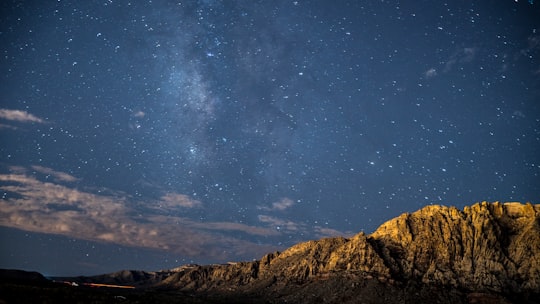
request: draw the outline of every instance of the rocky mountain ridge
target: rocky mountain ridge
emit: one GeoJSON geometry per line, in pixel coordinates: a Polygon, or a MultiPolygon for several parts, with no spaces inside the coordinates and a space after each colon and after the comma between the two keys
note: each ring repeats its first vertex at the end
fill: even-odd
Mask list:
{"type": "Polygon", "coordinates": [[[415,212],[403,214],[383,224],[373,234],[360,233],[350,238],[336,237],[300,243],[284,251],[267,254],[258,261],[231,263],[223,265],[186,265],[172,270],[155,272],[125,271],[97,277],[79,278],[83,280],[113,284],[123,284],[175,292],[197,296],[203,295],[206,300],[219,298],[231,300],[248,299],[244,302],[283,303],[419,303],[540,303],[540,205],[514,203],[482,202],[463,209],[434,205],[425,207],[415,212]]]}
{"type": "Polygon", "coordinates": [[[513,203],[491,203],[483,202],[461,210],[453,207],[428,206],[416,212],[403,214],[383,224],[371,235],[360,233],[349,239],[338,237],[300,243],[284,251],[266,255],[259,261],[223,265],[187,267],[173,274],[161,282],[160,286],[168,286],[185,290],[197,290],[218,289],[222,286],[240,288],[264,282],[303,282],[311,278],[337,272],[359,272],[386,282],[417,280],[423,283],[459,288],[473,292],[481,291],[504,293],[540,292],[540,205],[513,203]]]}

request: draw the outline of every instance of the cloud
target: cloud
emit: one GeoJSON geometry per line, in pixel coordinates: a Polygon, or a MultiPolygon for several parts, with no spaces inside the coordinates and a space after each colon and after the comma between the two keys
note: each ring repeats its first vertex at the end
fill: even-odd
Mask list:
{"type": "Polygon", "coordinates": [[[278,230],[284,230],[287,232],[297,232],[305,230],[305,225],[303,224],[296,223],[292,221],[266,215],[259,215],[258,218],[261,222],[268,224],[278,230]]]}
{"type": "Polygon", "coordinates": [[[196,223],[194,222],[189,225],[195,228],[207,230],[224,231],[235,231],[247,233],[252,235],[268,237],[273,236],[278,236],[281,234],[274,230],[263,227],[251,226],[240,223],[230,222],[220,222],[200,223],[202,222],[196,223]]]}
{"type": "MultiPolygon", "coordinates": [[[[69,174],[41,166],[24,167],[20,166],[10,166],[8,172],[0,173],[0,192],[4,193],[0,205],[0,225],[33,232],[64,235],[72,238],[111,243],[126,246],[161,250],[201,260],[223,261],[259,258],[269,252],[283,249],[281,242],[285,236],[290,245],[308,238],[316,238],[346,234],[326,227],[314,226],[276,216],[258,215],[258,223],[248,224],[232,221],[202,221],[198,215],[207,210],[203,203],[187,195],[173,192],[165,194],[154,200],[140,201],[125,193],[111,190],[97,192],[92,189],[84,189],[80,179],[69,174]],[[73,182],[78,182],[75,188],[73,182]]],[[[295,202],[289,198],[284,198],[273,203],[267,210],[274,211],[282,211],[294,206],[295,202]]]]}
{"type": "Polygon", "coordinates": [[[426,78],[432,78],[436,76],[437,76],[437,70],[434,68],[430,68],[430,69],[424,72],[425,79],[426,78]]]}
{"type": "Polygon", "coordinates": [[[272,208],[275,210],[279,210],[281,211],[286,209],[294,205],[295,203],[294,201],[288,198],[282,198],[281,200],[272,204],[272,208]]]}
{"type": "Polygon", "coordinates": [[[470,62],[474,59],[477,52],[477,48],[473,47],[467,47],[463,49],[463,55],[461,59],[461,62],[470,62]]]}
{"type": "Polygon", "coordinates": [[[186,195],[175,193],[169,193],[161,197],[160,204],[165,207],[172,208],[178,207],[191,208],[202,207],[202,203],[200,201],[196,200],[193,199],[186,195]]]}
{"type": "Polygon", "coordinates": [[[29,113],[25,111],[17,110],[0,109],[0,118],[13,121],[24,122],[28,122],[45,123],[45,120],[44,120],[29,113]]]}
{"type": "Polygon", "coordinates": [[[260,210],[273,212],[273,215],[262,214],[258,215],[258,220],[269,228],[283,235],[288,235],[290,239],[294,235],[298,242],[306,238],[319,238],[341,236],[351,236],[357,233],[348,231],[339,231],[328,227],[324,227],[317,225],[310,225],[304,222],[298,222],[281,216],[275,211],[283,211],[288,209],[295,205],[295,201],[289,198],[285,197],[273,203],[271,207],[259,207],[260,210]]]}
{"type": "Polygon", "coordinates": [[[285,234],[291,235],[304,236],[310,236],[313,238],[319,238],[341,236],[351,236],[357,233],[356,232],[346,231],[341,231],[326,227],[318,226],[319,225],[311,226],[304,223],[297,222],[290,220],[272,216],[264,215],[259,215],[258,218],[260,222],[267,224],[270,228],[285,234]]]}
{"type": "Polygon", "coordinates": [[[17,130],[18,128],[14,126],[4,124],[0,124],[0,129],[6,129],[17,130]]]}
{"type": "Polygon", "coordinates": [[[39,172],[48,176],[52,176],[57,182],[74,182],[79,180],[79,179],[69,174],[62,172],[56,171],[50,168],[45,167],[36,165],[32,166],[32,167],[35,171],[39,172]]]}
{"type": "Polygon", "coordinates": [[[134,117],[141,118],[145,117],[146,113],[145,115],[145,112],[139,110],[139,111],[136,112],[132,114],[133,116],[134,117]]]}
{"type": "Polygon", "coordinates": [[[293,206],[295,203],[296,202],[289,198],[284,197],[286,198],[281,198],[279,201],[275,202],[272,203],[272,207],[270,207],[260,206],[259,209],[269,211],[283,211],[293,206]]]}
{"type": "Polygon", "coordinates": [[[475,58],[478,51],[478,48],[474,47],[467,47],[460,49],[452,54],[445,64],[444,72],[448,72],[451,71],[456,64],[462,64],[472,62],[475,58]]]}
{"type": "Polygon", "coordinates": [[[173,215],[166,215],[151,208],[141,214],[137,203],[126,193],[109,191],[96,194],[88,190],[76,189],[57,182],[70,182],[78,179],[66,173],[59,172],[52,169],[34,165],[31,169],[55,178],[39,180],[44,176],[29,174],[32,170],[22,167],[11,167],[9,173],[0,175],[0,191],[4,191],[4,197],[0,202],[0,225],[35,232],[64,235],[74,238],[113,243],[121,245],[162,250],[196,258],[223,261],[234,259],[257,258],[266,253],[277,249],[275,245],[258,243],[255,239],[262,237],[277,237],[281,234],[273,228],[254,226],[233,222],[205,222],[178,215],[178,208],[204,208],[203,204],[185,195],[173,193],[162,196],[158,201],[150,204],[161,204],[161,210],[175,211],[164,213],[173,215]]]}

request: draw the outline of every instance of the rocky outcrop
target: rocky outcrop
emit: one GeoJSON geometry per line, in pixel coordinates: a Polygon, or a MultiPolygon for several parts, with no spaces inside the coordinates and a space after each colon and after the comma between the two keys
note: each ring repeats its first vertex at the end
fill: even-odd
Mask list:
{"type": "MultiPolygon", "coordinates": [[[[126,292],[124,298],[132,297],[134,303],[186,302],[193,303],[374,303],[540,303],[540,205],[513,203],[491,203],[483,202],[460,210],[454,207],[428,206],[412,213],[405,213],[385,223],[370,235],[360,233],[350,238],[329,238],[297,244],[284,251],[267,254],[258,261],[231,263],[220,265],[186,265],[170,270],[153,272],[126,271],[91,277],[65,278],[70,282],[87,282],[140,287],[126,292]]],[[[63,299],[76,293],[76,299],[87,296],[95,303],[96,292],[92,290],[64,289],[52,285],[39,274],[4,269],[0,274],[0,295],[20,294],[7,299],[20,302],[25,295],[28,303],[43,302],[43,295],[49,293],[63,299]],[[34,285],[42,286],[35,290],[34,285]]],[[[109,302],[108,294],[105,290],[99,297],[109,302]]]]}
{"type": "Polygon", "coordinates": [[[186,265],[173,270],[150,273],[127,271],[90,279],[116,284],[121,283],[136,286],[148,286],[202,296],[214,295],[219,299],[237,300],[243,297],[247,302],[344,303],[524,303],[540,302],[540,205],[513,203],[491,203],[483,202],[460,210],[454,207],[436,206],[427,206],[413,213],[405,213],[385,223],[370,235],[360,233],[350,238],[329,238],[297,244],[282,252],[269,253],[259,261],[231,263],[223,265],[186,265]]]}
{"type": "Polygon", "coordinates": [[[447,285],[475,291],[513,292],[540,292],[540,205],[509,203],[488,203],[484,202],[461,210],[439,206],[429,206],[411,214],[404,214],[384,224],[371,235],[385,250],[380,251],[382,257],[390,267],[392,276],[401,279],[419,279],[425,283],[447,285]]]}
{"type": "Polygon", "coordinates": [[[323,281],[345,281],[349,284],[366,285],[366,280],[374,280],[398,290],[415,282],[423,286],[440,286],[454,290],[464,291],[469,296],[463,301],[483,302],[479,299],[490,299],[491,295],[540,294],[540,205],[513,203],[491,203],[483,202],[460,210],[454,207],[428,206],[416,212],[403,214],[383,224],[371,235],[360,233],[351,238],[330,238],[298,244],[280,253],[276,252],[265,256],[260,261],[215,265],[186,267],[164,279],[159,285],[186,291],[226,291],[259,292],[264,288],[274,290],[290,288],[291,284],[302,285],[323,281]]]}

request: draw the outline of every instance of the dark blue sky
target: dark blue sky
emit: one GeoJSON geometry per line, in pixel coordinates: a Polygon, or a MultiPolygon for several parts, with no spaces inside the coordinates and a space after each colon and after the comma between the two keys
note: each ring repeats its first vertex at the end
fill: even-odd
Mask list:
{"type": "Polygon", "coordinates": [[[1,63],[0,86],[0,240],[1,244],[0,267],[37,270],[49,274],[85,274],[107,272],[123,268],[156,270],[186,263],[209,263],[258,258],[267,252],[281,249],[303,240],[373,231],[381,223],[401,213],[413,211],[431,203],[461,207],[480,201],[539,201],[540,176],[540,5],[526,1],[305,1],[100,1],[3,1],[1,5],[0,36],[1,63]]]}

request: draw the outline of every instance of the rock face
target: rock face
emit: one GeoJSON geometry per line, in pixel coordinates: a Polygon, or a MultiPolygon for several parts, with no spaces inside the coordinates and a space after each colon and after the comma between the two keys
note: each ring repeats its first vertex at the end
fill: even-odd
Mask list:
{"type": "MultiPolygon", "coordinates": [[[[507,299],[518,297],[520,301],[534,299],[540,294],[540,205],[513,203],[492,203],[482,202],[462,210],[452,207],[428,206],[414,213],[406,213],[383,224],[371,236],[361,233],[351,238],[329,238],[297,244],[281,253],[277,252],[266,255],[259,261],[217,265],[185,267],[169,275],[158,286],[193,292],[223,292],[264,295],[268,293],[285,300],[293,300],[296,293],[291,286],[315,294],[326,286],[337,284],[332,292],[340,292],[338,287],[347,286],[341,293],[350,294],[360,285],[359,295],[368,290],[384,290],[383,294],[394,294],[391,302],[397,299],[407,302],[411,292],[416,293],[416,301],[425,290],[437,289],[440,296],[444,295],[441,303],[479,303],[490,302],[507,303],[507,299]]],[[[363,300],[373,303],[388,303],[382,295],[377,301],[363,300]]],[[[326,302],[323,297],[331,298],[329,294],[323,295],[313,302],[326,302]]],[[[326,301],[348,302],[345,297],[326,301]]],[[[309,302],[306,297],[302,297],[302,302],[309,302]]]]}
{"type": "Polygon", "coordinates": [[[425,283],[446,285],[468,289],[474,291],[515,292],[540,292],[540,205],[510,203],[504,204],[498,203],[490,204],[484,202],[462,210],[437,206],[426,207],[412,214],[404,214],[384,224],[370,236],[384,249],[381,253],[391,271],[392,275],[400,279],[419,279],[425,283]]]}
{"type": "Polygon", "coordinates": [[[188,295],[189,299],[200,299],[204,302],[288,303],[540,303],[540,205],[513,203],[491,203],[483,202],[460,210],[454,207],[428,206],[416,212],[403,214],[385,223],[370,235],[360,233],[350,238],[328,238],[298,244],[284,251],[267,254],[259,261],[231,263],[223,265],[187,265],[166,271],[154,272],[128,271],[87,278],[78,278],[82,282],[95,282],[130,285],[140,287],[152,286],[154,290],[164,290],[168,293],[188,295]]]}

